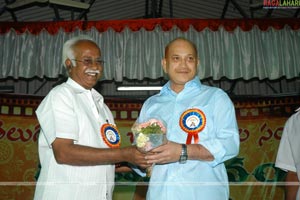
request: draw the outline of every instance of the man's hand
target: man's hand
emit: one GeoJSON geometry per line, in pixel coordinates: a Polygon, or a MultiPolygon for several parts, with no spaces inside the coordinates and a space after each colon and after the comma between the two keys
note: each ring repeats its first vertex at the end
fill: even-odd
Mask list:
{"type": "Polygon", "coordinates": [[[146,154],[139,151],[136,147],[137,146],[129,146],[131,147],[126,147],[122,149],[123,152],[127,161],[128,162],[138,166],[143,169],[147,168],[148,167],[152,165],[146,162],[148,161],[145,158],[146,154]]]}
{"type": "Polygon", "coordinates": [[[178,161],[180,156],[182,147],[181,144],[169,141],[168,140],[167,144],[162,145],[152,150],[147,154],[146,158],[149,164],[154,164],[152,163],[159,164],[164,164],[178,161]]]}

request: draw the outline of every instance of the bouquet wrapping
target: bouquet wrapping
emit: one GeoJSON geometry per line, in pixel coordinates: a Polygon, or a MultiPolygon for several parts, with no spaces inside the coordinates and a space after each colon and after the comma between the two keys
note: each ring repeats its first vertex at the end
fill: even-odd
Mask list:
{"type": "Polygon", "coordinates": [[[154,119],[154,118],[142,123],[135,123],[132,128],[132,131],[134,135],[134,142],[139,150],[144,151],[142,152],[147,152],[167,142],[166,135],[166,128],[165,124],[162,120],[154,119]]]}
{"type": "MultiPolygon", "coordinates": [[[[134,143],[140,151],[145,152],[151,151],[153,149],[163,144],[167,143],[166,132],[166,126],[164,121],[155,118],[151,118],[153,119],[150,119],[145,122],[140,123],[136,122],[135,123],[132,127],[132,131],[134,135],[134,143]]],[[[148,177],[152,176],[151,175],[151,170],[153,166],[145,170],[148,177]]]]}

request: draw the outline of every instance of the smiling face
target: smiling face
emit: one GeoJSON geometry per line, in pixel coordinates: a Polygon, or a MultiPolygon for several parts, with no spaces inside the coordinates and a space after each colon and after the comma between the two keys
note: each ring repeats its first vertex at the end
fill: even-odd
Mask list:
{"type": "Polygon", "coordinates": [[[162,61],[162,65],[165,73],[167,73],[170,79],[172,91],[173,89],[178,94],[184,87],[185,83],[191,80],[196,76],[197,70],[197,66],[199,63],[196,50],[192,43],[187,40],[179,38],[175,40],[169,44],[166,48],[165,57],[162,61]]]}
{"type": "Polygon", "coordinates": [[[70,78],[71,78],[79,84],[86,89],[90,89],[95,86],[97,82],[101,76],[102,75],[103,67],[98,61],[100,60],[101,53],[99,48],[96,44],[91,41],[86,40],[82,40],[78,42],[73,46],[74,57],[76,58],[72,61],[74,62],[75,61],[76,66],[73,66],[71,59],[67,59],[65,63],[67,67],[69,74],[70,78]]]}

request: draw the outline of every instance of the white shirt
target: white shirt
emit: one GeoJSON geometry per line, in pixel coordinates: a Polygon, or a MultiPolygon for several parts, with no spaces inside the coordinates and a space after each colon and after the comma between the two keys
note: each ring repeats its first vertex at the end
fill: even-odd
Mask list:
{"type": "Polygon", "coordinates": [[[112,199],[112,195],[114,183],[114,165],[82,166],[75,166],[59,164],[55,160],[51,145],[56,138],[62,138],[73,139],[76,144],[99,148],[109,148],[103,140],[100,132],[101,126],[108,121],[112,124],[114,124],[113,116],[108,108],[103,101],[103,97],[95,90],[86,90],[74,81],[69,78],[67,82],[60,85],[52,89],[39,106],[36,112],[41,128],[39,139],[39,155],[41,166],[41,170],[35,192],[35,200],[41,200],[46,199],[53,200],[57,199],[70,200],[95,200],[112,199]],[[101,110],[99,114],[94,101],[96,101],[101,110]]]}
{"type": "MultiPolygon", "coordinates": [[[[286,171],[291,171],[296,172],[299,180],[300,180],[300,144],[299,146],[300,138],[300,113],[298,108],[298,112],[292,115],[287,121],[284,127],[284,130],[281,139],[280,143],[276,160],[275,166],[282,169],[286,171]]],[[[300,190],[298,190],[297,199],[298,200],[300,200],[300,190]]]]}

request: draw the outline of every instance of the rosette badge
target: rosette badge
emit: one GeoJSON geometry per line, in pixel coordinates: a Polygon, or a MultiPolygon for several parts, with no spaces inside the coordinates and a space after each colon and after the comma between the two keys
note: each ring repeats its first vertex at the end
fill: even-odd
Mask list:
{"type": "Polygon", "coordinates": [[[135,123],[132,128],[132,133],[133,131],[136,146],[142,151],[146,152],[151,150],[167,142],[166,135],[166,127],[165,123],[161,120],[160,120],[153,118],[145,122],[139,123],[135,123]]]}

